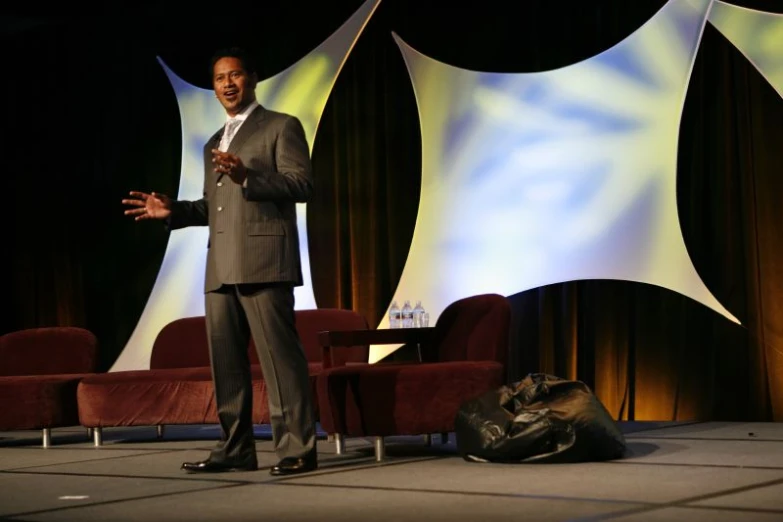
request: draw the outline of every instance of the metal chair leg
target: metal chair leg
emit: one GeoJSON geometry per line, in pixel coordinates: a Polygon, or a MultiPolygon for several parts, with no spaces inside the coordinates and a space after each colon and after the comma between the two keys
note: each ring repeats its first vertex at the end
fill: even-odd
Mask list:
{"type": "Polygon", "coordinates": [[[424,442],[426,446],[432,446],[432,435],[430,434],[425,434],[424,437],[424,442]]]}
{"type": "Polygon", "coordinates": [[[345,442],[343,434],[334,434],[335,447],[335,451],[337,455],[343,455],[345,451],[345,442]]]}
{"type": "Polygon", "coordinates": [[[99,447],[103,445],[102,438],[102,428],[100,427],[97,427],[93,428],[93,435],[94,445],[95,447],[99,447]]]}
{"type": "Polygon", "coordinates": [[[158,439],[162,439],[164,436],[165,429],[164,425],[157,425],[156,428],[157,433],[157,437],[158,439]]]}
{"type": "Polygon", "coordinates": [[[385,450],[384,441],[383,437],[377,436],[374,441],[375,454],[376,462],[382,462],[385,458],[385,450]]]}
{"type": "Polygon", "coordinates": [[[43,428],[42,431],[42,447],[45,448],[49,448],[51,445],[51,429],[49,428],[43,428]]]}
{"type": "Polygon", "coordinates": [[[89,427],[87,428],[86,428],[88,440],[93,438],[94,429],[90,427],[89,427]]]}

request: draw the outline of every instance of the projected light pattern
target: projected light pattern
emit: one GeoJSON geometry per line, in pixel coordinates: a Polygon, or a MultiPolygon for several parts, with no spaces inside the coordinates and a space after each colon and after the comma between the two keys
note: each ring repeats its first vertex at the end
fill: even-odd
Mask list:
{"type": "MultiPolygon", "coordinates": [[[[475,72],[440,63],[415,51],[395,35],[411,76],[419,109],[423,142],[421,200],[411,249],[394,299],[421,299],[434,319],[453,300],[474,294],[493,292],[508,295],[554,283],[588,279],[617,279],[657,285],[685,295],[736,321],[703,284],[687,253],[678,222],[676,196],[677,141],[682,106],[710,0],[672,0],[636,32],[612,48],[580,63],[547,72],[514,74],[475,72]]],[[[393,346],[372,346],[372,363],[397,349],[393,346]]]]}
{"type": "MultiPolygon", "coordinates": [[[[204,314],[204,283],[208,227],[193,227],[172,232],[154,288],[133,334],[110,371],[148,369],[152,345],[159,331],[168,323],[179,318],[204,314]]],[[[258,84],[256,92],[259,103],[270,109],[296,115],[302,122],[311,152],[320,118],[336,78],[352,47],[381,0],[368,0],[335,33],[309,54],[283,72],[258,84]]],[[[178,199],[193,200],[202,198],[204,178],[202,150],[205,142],[225,123],[226,116],[213,91],[196,87],[184,81],[159,60],[175,91],[182,121],[182,167],[178,199]]],[[[296,309],[316,308],[312,287],[306,225],[306,204],[297,204],[297,214],[304,285],[295,289],[296,309]]]]}
{"type": "Polygon", "coordinates": [[[779,95],[783,96],[783,14],[761,12],[716,1],[710,10],[709,21],[730,41],[740,50],[774,88],[779,95]]]}

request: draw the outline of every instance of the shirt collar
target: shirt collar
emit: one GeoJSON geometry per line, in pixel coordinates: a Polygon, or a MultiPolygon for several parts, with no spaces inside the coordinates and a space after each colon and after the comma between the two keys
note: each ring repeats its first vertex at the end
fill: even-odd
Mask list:
{"type": "Polygon", "coordinates": [[[259,106],[257,100],[252,101],[243,111],[233,117],[228,116],[227,121],[237,120],[240,121],[244,121],[248,116],[255,108],[259,106]]]}

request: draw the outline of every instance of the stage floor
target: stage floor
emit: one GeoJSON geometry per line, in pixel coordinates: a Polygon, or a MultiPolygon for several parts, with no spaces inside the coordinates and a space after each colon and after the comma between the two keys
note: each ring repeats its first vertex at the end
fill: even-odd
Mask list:
{"type": "Polygon", "coordinates": [[[375,463],[370,439],[347,439],[347,453],[335,456],[333,444],[319,439],[319,471],[294,477],[271,477],[267,469],[277,461],[263,427],[258,428],[259,471],[202,476],[186,474],[179,469],[181,462],[204,459],[218,436],[217,426],[168,426],[163,439],[158,441],[154,428],[104,429],[104,447],[94,448],[81,427],[53,430],[53,446],[47,450],[40,446],[40,432],[0,432],[0,519],[24,521],[371,521],[589,521],[706,521],[777,522],[783,520],[783,423],[649,423],[621,423],[631,454],[622,460],[599,463],[553,465],[485,464],[465,462],[456,452],[454,434],[444,446],[434,434],[432,447],[424,446],[422,438],[390,438],[387,444],[387,462],[375,463]]]}

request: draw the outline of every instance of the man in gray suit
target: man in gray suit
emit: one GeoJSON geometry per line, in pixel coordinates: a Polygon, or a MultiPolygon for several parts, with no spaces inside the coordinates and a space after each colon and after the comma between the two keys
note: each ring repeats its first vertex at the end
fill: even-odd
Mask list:
{"type": "Polygon", "coordinates": [[[123,203],[132,207],[124,212],[138,220],[154,219],[165,220],[171,229],[202,225],[209,225],[205,290],[205,304],[211,363],[219,418],[224,438],[205,461],[183,463],[182,468],[189,472],[216,472],[258,469],[252,426],[252,395],[250,367],[247,352],[250,334],[256,345],[268,394],[274,442],[280,462],[269,471],[276,476],[310,471],[317,468],[315,425],[306,360],[295,325],[293,288],[302,284],[295,203],[308,201],[314,189],[309,151],[302,125],[296,117],[264,109],[256,100],[257,73],[249,56],[243,50],[234,48],[218,52],[212,59],[212,80],[216,96],[229,116],[224,128],[217,132],[204,147],[205,180],[203,198],[197,201],[174,201],[162,194],[133,191],[123,203]]]}

